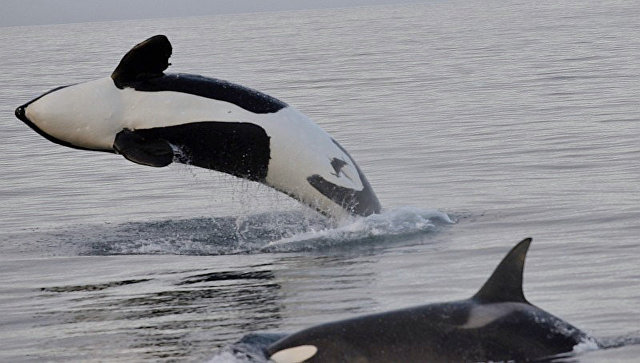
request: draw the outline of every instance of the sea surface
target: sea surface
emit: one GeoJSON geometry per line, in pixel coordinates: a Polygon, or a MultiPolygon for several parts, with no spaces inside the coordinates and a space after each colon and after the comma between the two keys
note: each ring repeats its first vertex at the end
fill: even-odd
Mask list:
{"type": "Polygon", "coordinates": [[[534,237],[525,269],[524,292],[531,302],[590,333],[608,349],[580,352],[574,359],[581,362],[637,362],[640,355],[640,55],[640,5],[633,1],[430,1],[416,4],[149,20],[0,28],[0,361],[128,361],[246,361],[265,340],[316,324],[363,314],[470,297],[479,288],[508,250],[524,237],[534,237]],[[284,195],[257,184],[214,172],[181,165],[153,168],[134,164],[117,155],[69,149],[47,141],[14,117],[14,108],[55,87],[108,76],[131,46],[155,34],[166,34],[174,45],[170,71],[200,74],[232,81],[275,96],[307,114],[347,148],[367,176],[385,209],[381,215],[331,222],[284,195]]]}

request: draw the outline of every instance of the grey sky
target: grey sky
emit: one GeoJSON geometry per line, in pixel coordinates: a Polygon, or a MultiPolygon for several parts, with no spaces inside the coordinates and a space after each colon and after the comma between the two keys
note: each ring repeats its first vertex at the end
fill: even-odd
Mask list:
{"type": "Polygon", "coordinates": [[[393,3],[412,2],[410,0],[239,0],[2,0],[2,8],[0,12],[0,26],[30,25],[68,23],[99,21],[175,17],[254,12],[322,8],[329,8],[393,3]]]}

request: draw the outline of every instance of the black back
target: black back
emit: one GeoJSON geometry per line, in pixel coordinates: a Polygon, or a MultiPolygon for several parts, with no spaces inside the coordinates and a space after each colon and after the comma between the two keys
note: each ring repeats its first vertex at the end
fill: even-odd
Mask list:
{"type": "Polygon", "coordinates": [[[136,45],[126,53],[114,71],[111,76],[116,86],[121,89],[126,87],[133,88],[138,91],[150,92],[167,91],[186,93],[232,103],[244,109],[254,113],[274,113],[287,106],[287,104],[272,97],[258,91],[225,81],[191,74],[170,74],[166,76],[163,72],[171,65],[168,61],[172,53],[172,47],[167,37],[163,35],[156,35],[136,45]]]}
{"type": "Polygon", "coordinates": [[[255,90],[226,81],[197,75],[187,74],[170,74],[159,77],[151,78],[142,80],[131,85],[135,90],[148,92],[169,91],[186,93],[208,98],[232,103],[244,109],[254,113],[274,113],[287,106],[287,104],[275,98],[255,90]]]}

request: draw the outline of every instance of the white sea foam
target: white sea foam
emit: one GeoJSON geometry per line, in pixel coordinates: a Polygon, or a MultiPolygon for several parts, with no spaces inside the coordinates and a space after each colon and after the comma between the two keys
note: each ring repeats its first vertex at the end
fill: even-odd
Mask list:
{"type": "Polygon", "coordinates": [[[592,337],[588,337],[584,339],[573,348],[573,353],[578,354],[591,351],[598,350],[600,347],[595,339],[591,338],[592,337]]]}
{"type": "Polygon", "coordinates": [[[401,207],[366,217],[352,217],[342,221],[334,228],[326,228],[319,230],[312,230],[269,242],[265,247],[265,249],[303,243],[314,243],[327,244],[346,243],[365,239],[402,236],[425,232],[434,231],[438,225],[455,223],[446,213],[433,209],[421,209],[413,207],[401,207]]]}

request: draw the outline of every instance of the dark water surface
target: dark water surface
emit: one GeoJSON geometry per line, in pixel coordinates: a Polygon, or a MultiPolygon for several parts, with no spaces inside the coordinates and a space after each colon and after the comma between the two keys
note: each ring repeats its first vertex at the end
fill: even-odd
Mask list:
{"type": "Polygon", "coordinates": [[[136,21],[1,28],[0,117],[2,169],[0,184],[0,361],[50,361],[235,360],[229,345],[256,331],[258,340],[330,320],[432,302],[467,298],[476,291],[510,247],[526,236],[534,237],[525,272],[525,293],[532,302],[579,327],[613,348],[578,354],[579,362],[636,361],[640,353],[640,181],[640,5],[625,1],[577,2],[451,2],[410,5],[136,21]],[[176,165],[158,169],[132,164],[118,156],[67,149],[46,141],[13,117],[13,108],[54,87],[108,76],[130,46],[156,33],[167,34],[174,45],[171,71],[196,73],[233,81],[271,94],[306,113],[344,145],[363,169],[385,208],[383,215],[332,223],[268,188],[214,172],[176,165]]]}

